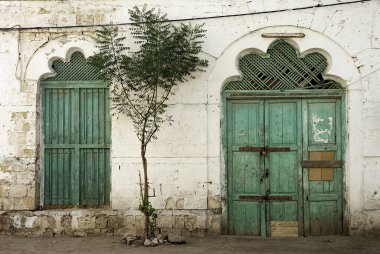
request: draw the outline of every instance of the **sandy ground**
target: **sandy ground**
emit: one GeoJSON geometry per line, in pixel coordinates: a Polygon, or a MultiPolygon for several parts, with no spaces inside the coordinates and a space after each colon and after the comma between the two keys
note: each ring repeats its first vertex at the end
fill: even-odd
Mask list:
{"type": "Polygon", "coordinates": [[[109,254],[118,253],[175,253],[179,254],[196,253],[237,253],[274,253],[278,254],[285,253],[341,253],[348,254],[348,253],[363,254],[380,253],[380,238],[372,238],[334,237],[311,237],[285,238],[279,239],[269,238],[247,237],[222,236],[214,237],[195,238],[187,239],[187,243],[183,245],[163,245],[156,247],[133,247],[120,243],[121,237],[96,237],[74,238],[28,238],[0,235],[0,254],[27,253],[105,253],[109,254]]]}

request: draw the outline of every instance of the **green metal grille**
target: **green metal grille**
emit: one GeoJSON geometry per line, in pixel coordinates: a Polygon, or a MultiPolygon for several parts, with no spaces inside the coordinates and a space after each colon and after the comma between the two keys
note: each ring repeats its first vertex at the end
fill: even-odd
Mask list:
{"type": "Polygon", "coordinates": [[[249,90],[283,90],[306,89],[342,89],[340,84],[332,80],[324,80],[322,75],[327,67],[327,61],[324,56],[318,53],[311,53],[302,58],[298,57],[298,52],[289,44],[281,39],[272,44],[268,50],[268,55],[262,56],[255,53],[243,56],[239,61],[239,67],[242,73],[241,79],[237,81],[232,81],[226,84],[224,91],[249,90]]]}
{"type": "Polygon", "coordinates": [[[92,65],[87,62],[84,56],[81,52],[74,52],[71,57],[69,62],[65,62],[61,60],[57,60],[53,61],[52,66],[53,69],[57,74],[44,80],[48,81],[77,81],[79,80],[84,81],[88,81],[101,80],[99,75],[99,71],[96,67],[92,65]]]}

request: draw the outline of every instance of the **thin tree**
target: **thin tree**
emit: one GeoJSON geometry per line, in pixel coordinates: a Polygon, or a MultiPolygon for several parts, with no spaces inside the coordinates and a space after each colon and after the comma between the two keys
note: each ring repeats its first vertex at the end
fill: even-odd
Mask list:
{"type": "Polygon", "coordinates": [[[202,48],[204,33],[203,25],[180,24],[176,26],[168,21],[167,15],[153,9],[148,9],[146,5],[141,9],[136,7],[129,11],[132,24],[130,30],[138,49],[131,53],[129,47],[124,46],[125,37],[119,36],[117,27],[105,27],[97,31],[97,44],[100,52],[90,58],[90,62],[98,67],[103,78],[110,83],[112,107],[116,113],[126,115],[132,122],[140,143],[140,148],[143,170],[143,182],[140,189],[141,201],[139,209],[145,216],[145,234],[148,239],[154,234],[156,213],[149,199],[149,188],[148,165],[146,156],[148,144],[157,138],[157,133],[165,124],[169,124],[173,121],[171,115],[166,113],[168,99],[174,95],[173,88],[178,85],[184,83],[190,78],[194,78],[193,73],[200,71],[208,65],[207,60],[202,59],[198,56],[202,48]]]}

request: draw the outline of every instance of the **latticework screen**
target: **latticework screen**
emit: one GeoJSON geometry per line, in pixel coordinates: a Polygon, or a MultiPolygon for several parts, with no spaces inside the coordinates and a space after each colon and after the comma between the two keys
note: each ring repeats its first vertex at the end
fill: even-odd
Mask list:
{"type": "Polygon", "coordinates": [[[45,79],[45,81],[87,81],[102,80],[99,76],[99,70],[94,66],[88,63],[82,53],[77,51],[72,54],[69,62],[65,62],[61,60],[56,60],[52,62],[52,67],[57,75],[45,79]]]}
{"type": "Polygon", "coordinates": [[[322,75],[327,67],[327,61],[324,56],[318,53],[310,53],[303,58],[299,58],[296,50],[291,45],[284,41],[280,40],[272,44],[268,51],[268,55],[264,57],[255,53],[243,56],[239,61],[239,67],[242,73],[241,79],[237,81],[232,81],[226,84],[224,91],[249,90],[284,90],[307,89],[342,89],[340,84],[332,80],[325,80],[322,75]]]}

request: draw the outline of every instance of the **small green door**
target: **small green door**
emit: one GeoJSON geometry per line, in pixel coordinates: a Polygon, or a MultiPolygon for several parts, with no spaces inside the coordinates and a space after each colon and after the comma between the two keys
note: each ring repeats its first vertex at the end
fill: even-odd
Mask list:
{"type": "Polygon", "coordinates": [[[84,205],[97,206],[109,204],[110,184],[110,122],[108,86],[103,82],[69,82],[45,81],[43,85],[44,146],[44,203],[45,207],[57,205],[84,205]]]}
{"type": "Polygon", "coordinates": [[[335,151],[335,161],[341,157],[341,147],[336,144],[340,142],[340,128],[336,127],[330,130],[331,137],[326,135],[325,127],[321,121],[316,128],[313,120],[316,116],[333,122],[325,122],[330,126],[341,126],[337,116],[340,109],[340,105],[337,100],[325,100],[293,99],[277,100],[270,99],[266,100],[227,100],[227,173],[229,234],[248,235],[275,236],[281,231],[281,227],[291,234],[341,234],[342,222],[342,177],[341,170],[335,170],[335,176],[334,180],[309,181],[307,168],[302,169],[303,161],[310,162],[309,151],[335,151]],[[324,224],[341,225],[326,230],[324,224]],[[319,140],[315,134],[318,129],[320,134],[319,140]],[[338,137],[332,141],[332,136],[338,137]]]}

